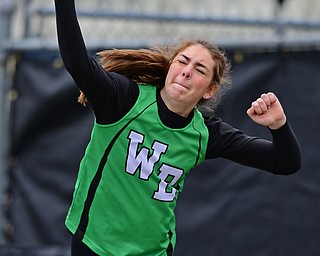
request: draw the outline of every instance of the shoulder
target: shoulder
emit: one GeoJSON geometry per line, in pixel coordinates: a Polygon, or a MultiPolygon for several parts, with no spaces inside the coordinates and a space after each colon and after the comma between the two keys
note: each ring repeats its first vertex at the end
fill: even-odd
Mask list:
{"type": "Polygon", "coordinates": [[[221,126],[223,123],[221,118],[213,116],[210,117],[210,116],[203,115],[204,122],[207,127],[209,131],[214,132],[214,131],[218,132],[219,131],[221,126]]]}

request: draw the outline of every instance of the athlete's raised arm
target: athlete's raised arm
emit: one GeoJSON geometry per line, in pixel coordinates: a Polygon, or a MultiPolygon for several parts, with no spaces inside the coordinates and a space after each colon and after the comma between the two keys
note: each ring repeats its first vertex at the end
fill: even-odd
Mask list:
{"type": "Polygon", "coordinates": [[[138,91],[131,81],[124,76],[116,74],[112,74],[105,71],[102,67],[93,57],[88,54],[79,24],[74,0],[55,0],[57,32],[60,53],[64,63],[65,67],[72,77],[79,89],[84,93],[90,104],[95,114],[97,122],[101,124],[113,123],[121,118],[133,105],[137,97],[138,91]],[[120,101],[117,99],[124,99],[124,101],[120,101]]]}
{"type": "Polygon", "coordinates": [[[255,100],[247,111],[249,117],[258,124],[268,127],[272,137],[272,141],[260,138],[248,136],[239,130],[235,130],[229,125],[218,121],[213,118],[209,127],[213,127],[217,130],[211,129],[211,134],[207,152],[207,158],[212,158],[220,156],[244,165],[265,170],[277,174],[292,174],[301,168],[301,155],[300,146],[297,139],[288,122],[284,111],[279,100],[274,93],[265,93],[255,100]]]}
{"type": "Polygon", "coordinates": [[[66,68],[71,75],[75,81],[77,85],[81,90],[85,90],[85,87],[89,85],[93,80],[93,74],[92,70],[94,64],[88,55],[77,18],[74,0],[55,0],[57,30],[57,33],[60,53],[66,68]]]}

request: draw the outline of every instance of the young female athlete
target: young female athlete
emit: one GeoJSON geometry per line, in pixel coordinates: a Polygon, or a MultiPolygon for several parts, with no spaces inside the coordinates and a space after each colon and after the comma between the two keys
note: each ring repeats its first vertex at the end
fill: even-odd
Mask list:
{"type": "Polygon", "coordinates": [[[88,103],[93,110],[95,117],[91,138],[81,163],[72,203],[66,219],[66,226],[72,234],[72,255],[149,255],[173,255],[176,238],[175,233],[175,218],[174,211],[179,194],[182,191],[185,177],[191,169],[206,159],[222,157],[247,166],[258,168],[277,174],[292,174],[300,168],[300,148],[278,99],[273,93],[266,93],[253,102],[247,113],[253,121],[267,127],[271,133],[273,141],[248,136],[217,118],[200,113],[198,106],[202,107],[217,96],[228,76],[229,65],[223,53],[214,46],[206,42],[196,41],[185,42],[173,49],[143,50],[115,50],[102,52],[100,65],[88,55],[78,23],[75,8],[74,0],[55,0],[59,47],[65,66],[82,93],[80,99],[82,103],[88,103]]]}

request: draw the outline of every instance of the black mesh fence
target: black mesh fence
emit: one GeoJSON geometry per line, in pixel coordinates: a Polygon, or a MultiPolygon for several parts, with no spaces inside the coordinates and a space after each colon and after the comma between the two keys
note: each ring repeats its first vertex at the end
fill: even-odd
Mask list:
{"type": "MultiPolygon", "coordinates": [[[[250,134],[270,138],[267,130],[252,123],[246,115],[246,110],[254,99],[263,92],[274,91],[283,103],[288,118],[301,144],[303,157],[302,170],[294,175],[286,177],[274,176],[264,172],[245,167],[220,159],[208,161],[193,170],[187,179],[177,207],[177,239],[176,256],[197,255],[291,255],[317,255],[320,250],[318,233],[320,228],[320,174],[319,170],[320,162],[319,153],[320,137],[318,133],[320,126],[320,92],[319,51],[290,51],[254,52],[229,50],[228,55],[233,61],[233,89],[226,95],[216,113],[224,120],[250,134]]],[[[64,225],[64,219],[71,199],[79,163],[90,135],[93,119],[90,109],[80,106],[77,102],[78,91],[70,77],[64,69],[56,52],[20,52],[14,82],[14,89],[19,97],[12,103],[11,128],[11,164],[9,171],[8,199],[5,208],[6,236],[7,246],[0,249],[0,255],[67,255],[70,237],[64,225]]]]}

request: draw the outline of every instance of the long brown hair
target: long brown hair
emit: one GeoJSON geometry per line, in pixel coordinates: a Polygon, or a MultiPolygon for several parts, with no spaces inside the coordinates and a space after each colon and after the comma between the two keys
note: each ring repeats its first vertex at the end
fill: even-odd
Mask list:
{"type": "MultiPolygon", "coordinates": [[[[149,84],[160,88],[164,87],[166,76],[170,65],[173,59],[182,51],[192,45],[200,44],[209,50],[214,61],[213,80],[212,78],[211,86],[218,87],[214,97],[209,100],[201,99],[197,105],[200,110],[210,112],[216,107],[225,91],[229,89],[230,81],[229,70],[230,72],[230,64],[224,52],[214,45],[208,42],[198,40],[194,41],[185,41],[176,46],[158,47],[147,49],[114,49],[102,51],[97,53],[102,67],[109,72],[115,72],[124,75],[130,79],[137,83],[149,84]]],[[[81,92],[78,100],[81,104],[85,105],[87,102],[85,95],[81,92]]]]}

